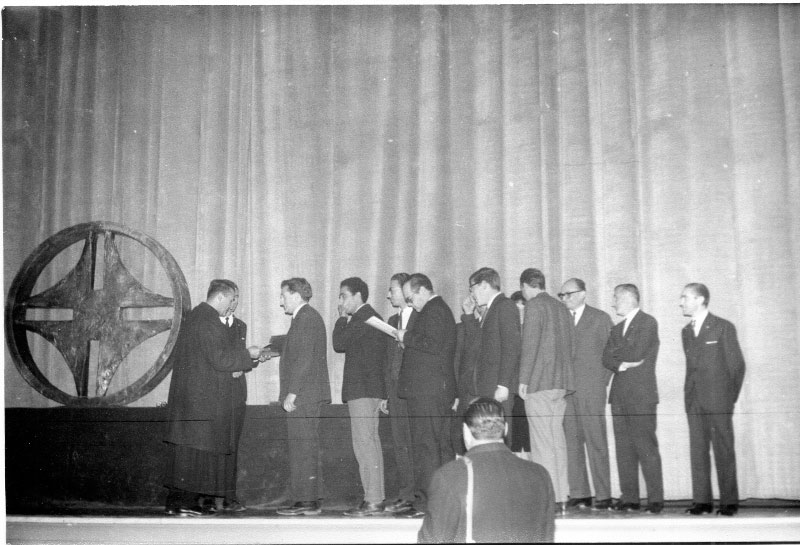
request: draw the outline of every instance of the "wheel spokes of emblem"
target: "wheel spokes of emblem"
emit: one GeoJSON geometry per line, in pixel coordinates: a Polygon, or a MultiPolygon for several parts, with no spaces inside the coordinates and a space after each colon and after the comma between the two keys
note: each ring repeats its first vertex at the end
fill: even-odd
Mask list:
{"type": "Polygon", "coordinates": [[[183,313],[190,308],[188,290],[183,276],[172,256],[151,237],[105,221],[70,227],[47,240],[26,262],[12,285],[6,310],[7,327],[12,326],[12,335],[8,335],[10,350],[18,367],[28,382],[46,396],[68,404],[86,405],[127,403],[150,391],[168,372],[167,359],[176,339],[183,313]],[[173,298],[160,295],[144,287],[129,271],[121,259],[116,242],[117,233],[130,237],[144,245],[154,253],[166,271],[172,284],[173,298]],[[137,345],[166,330],[172,330],[167,344],[153,367],[136,383],[106,398],[111,381],[125,358],[137,345]],[[37,369],[30,354],[25,331],[37,333],[54,345],[63,357],[74,378],[77,397],[70,396],[54,388],[37,369]],[[82,239],[85,243],[76,266],[53,286],[35,295],[29,295],[35,282],[45,265],[55,257],[54,250],[61,250],[82,239]],[[172,307],[174,311],[173,319],[124,320],[125,309],[172,307]],[[27,318],[27,309],[68,309],[72,311],[72,320],[36,320],[27,318]],[[94,398],[89,396],[91,341],[98,341],[99,348],[94,398]],[[95,289],[98,238],[104,236],[102,288],[95,289]]]}

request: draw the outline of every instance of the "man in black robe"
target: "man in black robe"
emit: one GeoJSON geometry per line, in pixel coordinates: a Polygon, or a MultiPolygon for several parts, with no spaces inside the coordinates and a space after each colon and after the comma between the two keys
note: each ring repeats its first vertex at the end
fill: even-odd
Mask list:
{"type": "Polygon", "coordinates": [[[235,451],[232,372],[252,369],[258,362],[260,348],[256,346],[245,348],[227,330],[220,318],[226,314],[238,295],[238,287],[230,280],[213,280],[209,287],[206,300],[188,313],[182,325],[172,357],[173,368],[168,399],[168,430],[166,440],[169,450],[165,484],[169,491],[166,502],[166,514],[180,516],[201,516],[212,512],[201,508],[206,498],[224,497],[225,492],[225,469],[235,451]]]}

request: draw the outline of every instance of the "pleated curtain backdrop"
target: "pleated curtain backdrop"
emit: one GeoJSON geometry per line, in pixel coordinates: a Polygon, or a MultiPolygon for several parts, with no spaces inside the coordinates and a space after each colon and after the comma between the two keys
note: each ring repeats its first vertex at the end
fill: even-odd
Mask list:
{"type": "MultiPolygon", "coordinates": [[[[333,329],[339,281],[355,274],[370,284],[372,305],[385,317],[392,311],[384,299],[391,273],[425,271],[458,317],[469,274],[483,265],[500,270],[506,294],[515,291],[523,268],[542,268],[552,295],[569,276],[586,280],[590,303],[608,312],[615,284],[635,282],[643,292],[642,308],[660,321],[661,348],[657,366],[661,402],[658,415],[667,498],[690,498],[687,425],[683,407],[684,362],[679,332],[686,321],[677,305],[682,286],[691,281],[705,282],[711,289],[711,311],[735,322],[749,368],[734,418],[742,497],[800,498],[800,380],[800,274],[800,8],[796,5],[717,5],[110,7],[5,8],[3,15],[4,286],[6,291],[25,258],[45,239],[65,227],[87,221],[115,221],[153,236],[174,255],[187,278],[194,305],[202,301],[211,278],[230,277],[242,288],[239,315],[249,324],[249,342],[264,343],[289,328],[278,302],[281,279],[303,275],[314,288],[313,304],[333,329]]],[[[5,353],[5,406],[43,407],[53,405],[23,381],[5,353]]],[[[270,361],[248,375],[250,404],[277,400],[277,366],[270,361]]],[[[164,276],[134,248],[122,249],[127,266],[148,286],[166,292],[164,276]]],[[[56,351],[32,339],[52,381],[68,389],[73,380],[56,351]]],[[[114,380],[132,382],[157,347],[132,354],[114,380]]],[[[329,351],[333,396],[339,401],[343,358],[329,351]]],[[[152,406],[166,401],[169,378],[134,406],[152,406]]],[[[62,274],[54,265],[40,284],[44,287],[62,274]]]]}

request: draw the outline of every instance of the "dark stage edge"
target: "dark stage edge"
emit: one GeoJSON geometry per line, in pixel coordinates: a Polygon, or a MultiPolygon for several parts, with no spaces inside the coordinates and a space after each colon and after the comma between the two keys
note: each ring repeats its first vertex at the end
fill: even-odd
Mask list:
{"type": "MultiPolygon", "coordinates": [[[[343,515],[346,505],[324,506],[321,516],[285,517],[277,515],[275,510],[252,505],[244,513],[219,515],[202,519],[167,517],[159,507],[123,507],[100,504],[71,503],[39,510],[36,514],[8,514],[6,521],[6,542],[14,544],[157,544],[362,543],[414,543],[422,521],[387,516],[355,519],[343,515]]],[[[668,502],[662,514],[623,514],[577,510],[557,516],[555,542],[800,542],[800,501],[746,500],[735,517],[707,515],[693,516],[684,513],[690,502],[668,502]]]]}

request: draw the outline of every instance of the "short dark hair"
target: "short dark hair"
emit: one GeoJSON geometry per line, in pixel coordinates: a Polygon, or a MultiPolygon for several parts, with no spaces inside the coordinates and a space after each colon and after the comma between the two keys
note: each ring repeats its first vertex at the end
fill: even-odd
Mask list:
{"type": "Polygon", "coordinates": [[[578,278],[571,278],[564,282],[567,283],[567,282],[571,282],[575,283],[579,291],[586,291],[586,286],[583,280],[578,278]]]}
{"type": "Polygon", "coordinates": [[[685,288],[690,290],[697,296],[703,296],[704,300],[703,306],[707,307],[709,303],[710,297],[710,292],[707,286],[701,283],[690,283],[685,286],[685,288]]]}
{"type": "Polygon", "coordinates": [[[207,293],[207,301],[219,293],[227,294],[238,292],[238,286],[232,281],[225,279],[213,279],[210,283],[207,293]]]}
{"type": "Polygon", "coordinates": [[[479,284],[485,280],[494,290],[500,290],[501,286],[500,280],[500,276],[496,270],[488,267],[482,267],[476,271],[470,276],[469,281],[470,285],[479,284]]]}
{"type": "Polygon", "coordinates": [[[528,268],[523,271],[520,277],[520,284],[526,284],[532,287],[542,290],[546,290],[545,276],[540,270],[533,268],[528,268]]]}
{"type": "Polygon", "coordinates": [[[286,287],[290,293],[299,293],[302,299],[306,302],[308,302],[312,296],[312,290],[311,286],[305,278],[294,277],[296,278],[287,279],[281,282],[281,289],[286,287]]]}
{"type": "Polygon", "coordinates": [[[464,421],[470,430],[474,438],[479,440],[490,439],[502,439],[505,433],[506,427],[505,415],[502,405],[494,399],[485,397],[481,397],[474,400],[467,408],[464,415],[464,421]]]}
{"type": "Polygon", "coordinates": [[[620,284],[615,287],[614,291],[621,291],[629,293],[633,295],[637,303],[641,302],[640,301],[640,294],[638,289],[636,285],[629,283],[620,284]]]}
{"type": "Polygon", "coordinates": [[[511,295],[510,299],[516,303],[519,302],[525,303],[525,301],[524,296],[523,296],[521,291],[518,290],[511,295]]]}
{"type": "Polygon", "coordinates": [[[405,283],[408,283],[412,292],[418,292],[420,287],[425,287],[428,291],[433,292],[433,287],[431,281],[425,274],[419,273],[412,273],[409,277],[405,283]]]}
{"type": "Polygon", "coordinates": [[[369,295],[369,289],[367,284],[363,280],[358,277],[351,277],[344,280],[340,283],[340,288],[345,287],[353,295],[360,292],[363,304],[367,302],[369,295]]]}
{"type": "Polygon", "coordinates": [[[402,287],[408,280],[410,276],[408,273],[402,272],[401,272],[394,274],[390,279],[390,284],[392,280],[393,281],[397,281],[400,287],[402,288],[402,287]]]}

